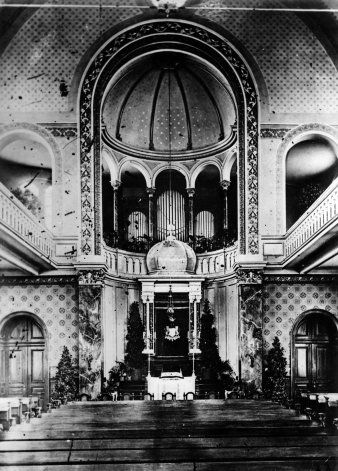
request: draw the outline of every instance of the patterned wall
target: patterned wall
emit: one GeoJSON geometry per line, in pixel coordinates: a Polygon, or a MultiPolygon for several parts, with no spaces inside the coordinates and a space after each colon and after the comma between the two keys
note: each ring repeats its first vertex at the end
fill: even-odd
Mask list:
{"type": "Polygon", "coordinates": [[[313,309],[320,309],[328,311],[338,317],[338,286],[331,284],[297,284],[268,284],[263,287],[263,349],[265,352],[272,347],[272,343],[275,336],[279,337],[281,343],[285,350],[288,361],[290,353],[290,332],[297,317],[303,312],[313,309]]]}
{"type": "MultiPolygon", "coordinates": [[[[16,35],[1,59],[0,82],[6,92],[2,94],[0,105],[10,110],[33,111],[68,110],[68,99],[60,97],[59,87],[62,77],[70,85],[76,67],[84,53],[98,40],[100,34],[120,22],[139,14],[144,10],[137,8],[122,8],[100,9],[96,6],[88,9],[52,9],[47,8],[37,11],[16,35]]],[[[265,79],[270,97],[270,110],[277,112],[318,112],[324,109],[328,112],[338,112],[338,75],[336,69],[319,42],[302,22],[292,13],[279,13],[240,11],[227,11],[216,8],[224,6],[223,0],[207,0],[200,6],[213,9],[196,10],[197,15],[208,18],[220,24],[246,46],[257,62],[265,79]]],[[[242,0],[240,6],[252,6],[252,1],[242,0]]],[[[237,0],[233,6],[238,6],[237,0]]]]}
{"type": "MultiPolygon", "coordinates": [[[[203,10],[197,11],[198,15],[205,17],[220,24],[240,41],[244,44],[257,62],[265,80],[268,89],[271,112],[323,112],[338,112],[338,75],[333,63],[326,54],[321,44],[302,21],[294,14],[285,12],[227,11],[220,9],[225,6],[223,0],[206,0],[202,6],[214,8],[210,10],[203,10]]],[[[240,7],[254,7],[252,0],[241,0],[240,7]]],[[[226,6],[239,7],[238,2],[234,1],[226,6]]],[[[276,6],[274,1],[266,2],[266,6],[276,6]]]]}
{"type": "Polygon", "coordinates": [[[1,60],[0,81],[4,91],[1,96],[0,105],[12,110],[31,111],[68,111],[68,97],[61,97],[59,89],[61,78],[69,86],[76,68],[81,58],[88,48],[99,38],[100,34],[116,24],[140,13],[140,9],[106,9],[101,12],[97,6],[90,9],[79,9],[45,8],[37,11],[20,30],[10,44],[1,60]]]}
{"type": "Polygon", "coordinates": [[[72,284],[60,285],[55,284],[47,285],[40,285],[5,286],[0,286],[0,322],[7,315],[19,311],[24,311],[34,313],[45,322],[49,335],[49,366],[56,366],[60,359],[61,354],[64,344],[68,347],[74,359],[78,359],[78,339],[79,335],[78,318],[78,295],[77,290],[72,284]]]}

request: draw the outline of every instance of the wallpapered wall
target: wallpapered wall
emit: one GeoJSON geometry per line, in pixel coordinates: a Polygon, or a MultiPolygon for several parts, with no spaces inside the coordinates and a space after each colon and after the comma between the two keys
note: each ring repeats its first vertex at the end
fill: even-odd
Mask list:
{"type": "MultiPolygon", "coordinates": [[[[6,93],[3,93],[0,102],[2,107],[12,110],[29,111],[49,110],[66,111],[68,107],[68,98],[60,96],[59,87],[62,78],[68,86],[72,81],[75,69],[85,52],[99,39],[100,35],[119,22],[135,16],[145,11],[136,7],[132,8],[101,9],[97,7],[92,9],[52,9],[46,8],[36,11],[16,35],[2,57],[0,75],[0,79],[6,93]]],[[[224,5],[223,0],[206,0],[196,12],[198,16],[206,17],[222,26],[244,44],[257,62],[264,76],[270,97],[270,110],[276,112],[320,112],[324,106],[327,111],[337,112],[338,78],[336,69],[320,43],[300,19],[291,13],[231,11],[221,10],[224,5]]],[[[241,0],[241,6],[252,6],[252,2],[241,0]]],[[[233,5],[238,6],[238,0],[233,5]]]]}
{"type": "Polygon", "coordinates": [[[33,313],[45,322],[49,335],[49,366],[54,367],[58,364],[64,344],[67,346],[74,359],[78,359],[78,338],[79,334],[78,319],[78,295],[76,287],[70,284],[62,285],[53,284],[49,285],[38,285],[4,286],[0,286],[0,323],[7,314],[23,311],[33,313]]]}
{"type": "Polygon", "coordinates": [[[328,285],[324,284],[266,284],[263,289],[263,349],[265,352],[271,348],[273,340],[275,336],[279,337],[281,344],[285,350],[286,356],[289,363],[290,357],[290,333],[295,321],[300,314],[311,309],[320,309],[328,311],[338,318],[338,286],[332,284],[328,285]]]}

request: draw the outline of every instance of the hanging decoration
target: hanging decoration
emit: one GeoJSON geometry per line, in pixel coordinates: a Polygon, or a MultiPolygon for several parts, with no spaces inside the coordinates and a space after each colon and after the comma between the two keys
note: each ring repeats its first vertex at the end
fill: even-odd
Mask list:
{"type": "Polygon", "coordinates": [[[167,311],[169,323],[166,327],[165,330],[165,339],[170,341],[174,341],[179,339],[180,337],[179,328],[175,323],[174,310],[172,292],[171,286],[170,284],[169,290],[167,311]]]}

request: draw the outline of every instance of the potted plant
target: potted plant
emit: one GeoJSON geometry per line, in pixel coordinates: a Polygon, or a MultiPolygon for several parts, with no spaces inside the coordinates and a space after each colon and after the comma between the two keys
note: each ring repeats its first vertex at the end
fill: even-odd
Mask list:
{"type": "Polygon", "coordinates": [[[125,360],[128,372],[132,380],[139,381],[142,376],[142,368],[144,365],[143,351],[144,347],[143,330],[143,326],[139,311],[139,306],[137,302],[133,302],[130,307],[127,328],[127,343],[125,360]]]}
{"type": "Polygon", "coordinates": [[[203,313],[201,317],[201,328],[199,345],[201,350],[200,359],[201,371],[202,379],[206,380],[215,379],[220,369],[221,361],[216,343],[216,330],[214,324],[214,317],[211,311],[210,303],[207,298],[204,303],[203,313]]]}
{"type": "Polygon", "coordinates": [[[284,354],[284,348],[281,346],[279,338],[276,336],[273,341],[272,347],[268,352],[264,360],[263,383],[263,393],[266,398],[276,400],[283,403],[287,398],[287,378],[286,367],[287,361],[284,354]]]}

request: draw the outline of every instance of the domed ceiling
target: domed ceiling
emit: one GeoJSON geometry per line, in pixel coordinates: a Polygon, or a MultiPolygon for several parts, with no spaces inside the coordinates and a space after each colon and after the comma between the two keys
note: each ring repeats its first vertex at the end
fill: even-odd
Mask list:
{"type": "Polygon", "coordinates": [[[147,151],[148,156],[153,153],[158,156],[181,155],[185,152],[193,154],[197,151],[216,149],[229,146],[234,140],[234,126],[236,119],[236,112],[229,85],[200,63],[181,54],[166,53],[154,54],[128,69],[111,87],[106,95],[103,107],[103,122],[106,128],[105,132],[106,140],[113,145],[123,149],[147,151]]]}

